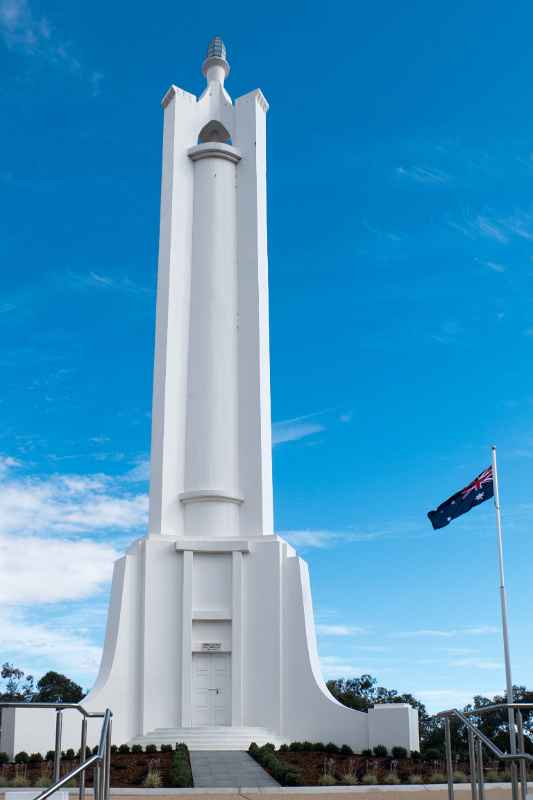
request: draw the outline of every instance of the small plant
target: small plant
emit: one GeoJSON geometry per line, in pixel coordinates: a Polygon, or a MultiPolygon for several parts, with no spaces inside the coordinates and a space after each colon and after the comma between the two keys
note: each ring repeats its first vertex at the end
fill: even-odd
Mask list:
{"type": "Polygon", "coordinates": [[[418,785],[423,784],[423,780],[422,776],[415,774],[413,774],[409,776],[408,780],[409,784],[416,785],[418,785]]]}
{"type": "Polygon", "coordinates": [[[388,751],[387,749],[384,745],[381,744],[377,745],[373,748],[373,755],[378,758],[383,758],[388,756],[388,751]]]}
{"type": "Polygon", "coordinates": [[[465,773],[462,771],[458,770],[453,773],[453,779],[454,783],[467,783],[467,777],[465,773]]]}
{"type": "Polygon", "coordinates": [[[334,776],[330,774],[324,774],[319,777],[318,784],[321,786],[332,786],[338,784],[334,776]]]}
{"type": "Polygon", "coordinates": [[[485,781],[493,783],[501,781],[500,780],[500,776],[497,770],[493,769],[494,770],[488,770],[485,776],[485,781]]]}
{"type": "Polygon", "coordinates": [[[130,753],[130,749],[129,745],[125,744],[121,744],[118,749],[118,752],[121,754],[125,754],[130,753]]]}
{"type": "Polygon", "coordinates": [[[38,753],[34,753],[30,754],[29,758],[29,762],[32,763],[39,763],[43,761],[43,758],[41,754],[41,753],[36,752],[38,753]]]}
{"type": "Polygon", "coordinates": [[[283,784],[286,786],[294,786],[301,785],[302,779],[299,770],[289,768],[285,772],[283,778],[283,784]]]}
{"type": "Polygon", "coordinates": [[[347,772],[342,776],[341,780],[341,784],[346,785],[355,785],[358,783],[356,775],[352,772],[347,772]]]}
{"type": "Polygon", "coordinates": [[[4,765],[10,763],[10,759],[7,753],[3,751],[0,751],[0,765],[4,765]]]}
{"type": "Polygon", "coordinates": [[[383,779],[383,783],[389,785],[396,785],[400,783],[400,780],[398,776],[395,772],[390,772],[386,773],[383,779]]]}
{"type": "Polygon", "coordinates": [[[70,788],[75,788],[77,787],[77,783],[75,779],[73,778],[72,778],[63,785],[63,788],[67,789],[70,788]]]}
{"type": "Polygon", "coordinates": [[[52,750],[48,750],[45,756],[45,761],[54,761],[55,757],[55,752],[52,750]]]}
{"type": "Polygon", "coordinates": [[[276,749],[274,744],[270,742],[267,742],[263,747],[265,751],[275,752],[275,748],[276,749]]]}
{"type": "Polygon", "coordinates": [[[303,742],[302,743],[302,750],[308,752],[312,751],[313,750],[313,746],[311,742],[309,741],[305,741],[303,742]]]}
{"type": "MultiPolygon", "coordinates": [[[[168,744],[162,744],[160,748],[161,752],[171,752],[174,750],[173,749],[172,745],[168,744]]],[[[132,747],[132,751],[133,753],[133,749],[132,747]]]]}
{"type": "Polygon", "coordinates": [[[289,751],[289,748],[287,744],[282,744],[279,748],[279,752],[281,753],[285,753],[289,751]]]}
{"type": "Polygon", "coordinates": [[[391,754],[394,759],[405,759],[409,756],[406,748],[400,746],[396,746],[391,749],[391,754]]]}
{"type": "Polygon", "coordinates": [[[365,785],[375,785],[379,782],[378,781],[376,773],[370,772],[368,772],[362,776],[361,782],[365,785]]]}
{"type": "Polygon", "coordinates": [[[325,751],[325,746],[323,742],[314,742],[313,745],[312,749],[316,752],[321,752],[325,751]]]}
{"type": "Polygon", "coordinates": [[[345,744],[343,744],[340,749],[340,753],[343,755],[353,755],[353,749],[349,746],[345,744]]]}
{"type": "Polygon", "coordinates": [[[330,742],[326,744],[325,748],[326,752],[330,753],[337,754],[340,752],[340,748],[335,743],[331,742],[330,742]]]}
{"type": "Polygon", "coordinates": [[[142,753],[143,751],[142,745],[138,744],[135,744],[131,746],[131,753],[142,753]]]}
{"type": "Polygon", "coordinates": [[[293,742],[289,745],[289,750],[292,752],[301,752],[303,748],[301,742],[297,741],[293,742]]]}
{"type": "Polygon", "coordinates": [[[34,782],[33,785],[39,788],[46,788],[51,786],[52,782],[51,778],[49,774],[42,773],[34,782]]]}
{"type": "Polygon", "coordinates": [[[361,756],[366,757],[371,757],[372,755],[372,751],[369,749],[363,749],[361,753],[361,756]]]}
{"type": "Polygon", "coordinates": [[[32,784],[26,775],[21,773],[14,776],[11,781],[10,785],[15,788],[24,787],[28,787],[32,784]]]}
{"type": "Polygon", "coordinates": [[[439,760],[443,757],[441,751],[437,748],[430,748],[425,749],[423,753],[423,757],[427,760],[439,760]]]}
{"type": "Polygon", "coordinates": [[[150,754],[158,753],[157,752],[157,746],[154,744],[147,744],[145,748],[145,753],[150,754]]]}
{"type": "Polygon", "coordinates": [[[14,760],[15,764],[28,764],[30,760],[28,753],[24,751],[19,751],[15,756],[14,760]]]}
{"type": "Polygon", "coordinates": [[[66,750],[65,757],[68,760],[74,760],[76,756],[75,753],[74,749],[70,748],[66,750]]]}
{"type": "MultiPolygon", "coordinates": [[[[97,745],[95,745],[92,749],[91,754],[93,755],[97,755],[98,753],[99,746],[97,745]]],[[[121,750],[122,747],[129,747],[126,745],[121,745],[119,748],[119,752],[129,752],[129,748],[125,751],[121,750]]]]}
{"type": "Polygon", "coordinates": [[[142,784],[147,788],[160,788],[162,784],[161,772],[156,761],[150,761],[147,774],[142,784]]]}
{"type": "Polygon", "coordinates": [[[169,785],[173,787],[184,788],[193,786],[192,774],[187,745],[176,743],[176,749],[173,755],[171,768],[169,774],[169,785]]]}
{"type": "Polygon", "coordinates": [[[443,784],[447,782],[447,778],[444,774],[439,772],[434,772],[436,773],[432,773],[429,777],[429,783],[434,784],[443,784]]]}

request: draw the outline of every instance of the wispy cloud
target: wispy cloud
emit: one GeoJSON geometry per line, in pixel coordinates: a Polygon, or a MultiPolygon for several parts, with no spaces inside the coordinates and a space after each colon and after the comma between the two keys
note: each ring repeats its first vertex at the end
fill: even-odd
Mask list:
{"type": "Polygon", "coordinates": [[[395,638],[453,638],[463,636],[477,636],[492,635],[499,632],[499,628],[495,626],[484,625],[482,626],[459,629],[421,629],[409,631],[396,632],[389,635],[395,638]]]}
{"type": "MultiPolygon", "coordinates": [[[[4,480],[0,486],[0,534],[39,534],[56,533],[81,534],[102,531],[115,531],[122,532],[140,529],[147,521],[148,500],[146,494],[125,492],[120,481],[105,475],[77,475],[61,474],[42,477],[13,475],[7,472],[4,459],[4,480]]],[[[8,463],[8,467],[16,466],[8,463]]]]}
{"type": "Polygon", "coordinates": [[[318,634],[323,636],[338,637],[348,637],[366,633],[366,629],[361,627],[345,625],[325,624],[317,624],[316,629],[318,634]]]}
{"type": "Polygon", "coordinates": [[[123,476],[123,480],[133,483],[144,482],[149,480],[150,476],[150,459],[142,459],[130,470],[123,476]]]}
{"type": "MultiPolygon", "coordinates": [[[[513,239],[522,239],[528,241],[533,241],[533,210],[527,211],[519,210],[507,216],[494,215],[490,213],[474,214],[466,213],[461,220],[448,220],[448,225],[471,239],[482,238],[487,238],[503,245],[507,244],[513,239]]],[[[503,265],[496,261],[485,261],[484,264],[495,271],[504,271],[503,265]]]]}
{"type": "Polygon", "coordinates": [[[441,324],[437,333],[433,334],[431,338],[441,344],[452,344],[456,342],[463,329],[461,325],[456,320],[447,320],[441,324]]]}
{"type": "Polygon", "coordinates": [[[87,69],[76,55],[72,44],[54,28],[49,18],[34,12],[28,0],[0,0],[0,38],[8,49],[28,57],[37,58],[60,67],[77,76],[87,83],[93,96],[98,96],[104,75],[98,71],[87,69]]]}
{"type": "Polygon", "coordinates": [[[502,273],[506,271],[506,266],[498,262],[495,262],[490,260],[486,260],[476,259],[479,263],[494,272],[498,273],[502,273]]]}
{"type": "Polygon", "coordinates": [[[323,530],[302,530],[298,531],[280,531],[279,535],[288,541],[295,547],[300,548],[310,548],[327,549],[343,543],[359,541],[359,542],[370,541],[380,538],[384,534],[376,533],[370,533],[342,532],[323,530]]]}
{"type": "Polygon", "coordinates": [[[450,175],[439,169],[413,165],[415,166],[398,166],[395,171],[398,177],[408,179],[418,183],[429,185],[441,185],[449,183],[450,179],[450,175]]]}
{"type": "Polygon", "coordinates": [[[324,424],[314,420],[328,412],[322,411],[294,418],[273,423],[272,428],[272,445],[276,446],[283,443],[297,441],[302,439],[324,431],[326,429],[324,424]]]}
{"type": "Polygon", "coordinates": [[[477,658],[463,658],[450,661],[448,666],[452,667],[485,670],[499,670],[503,669],[503,663],[496,660],[477,658]]]}
{"type": "Polygon", "coordinates": [[[86,289],[96,289],[109,290],[137,294],[151,294],[151,289],[139,285],[126,276],[120,276],[105,274],[94,271],[90,271],[87,273],[69,273],[68,277],[71,285],[75,288],[86,289]]]}

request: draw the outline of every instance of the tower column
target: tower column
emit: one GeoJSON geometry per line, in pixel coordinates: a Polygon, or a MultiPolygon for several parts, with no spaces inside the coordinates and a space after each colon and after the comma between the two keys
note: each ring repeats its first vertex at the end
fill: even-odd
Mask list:
{"type": "Polygon", "coordinates": [[[189,362],[196,366],[189,370],[187,406],[187,435],[184,491],[179,498],[185,509],[184,524],[185,536],[222,537],[239,535],[239,506],[242,501],[239,488],[239,411],[237,241],[236,169],[240,158],[240,151],[231,145],[215,142],[208,142],[189,149],[188,156],[194,163],[194,188],[191,303],[189,350],[189,362]]]}

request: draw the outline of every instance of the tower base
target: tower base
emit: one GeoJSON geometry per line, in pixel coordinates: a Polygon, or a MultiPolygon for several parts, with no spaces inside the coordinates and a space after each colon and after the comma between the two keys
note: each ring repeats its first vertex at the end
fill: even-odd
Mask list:
{"type": "MultiPolygon", "coordinates": [[[[94,687],[82,704],[89,710],[99,711],[109,707],[113,712],[113,742],[118,743],[161,744],[185,741],[191,749],[246,749],[251,741],[280,743],[305,740],[349,744],[355,752],[380,744],[419,750],[417,711],[404,704],[378,705],[367,714],[347,708],[332,698],[322,678],[317,650],[307,565],[288,543],[276,535],[249,538],[196,540],[154,535],[134,542],[126,555],[115,563],[105,643],[100,671],[94,687]]],[[[53,713],[21,710],[2,726],[1,751],[48,751],[53,737],[53,713]]],[[[62,749],[79,747],[79,719],[65,713],[62,749]]],[[[98,723],[88,730],[95,743],[98,723]]]]}

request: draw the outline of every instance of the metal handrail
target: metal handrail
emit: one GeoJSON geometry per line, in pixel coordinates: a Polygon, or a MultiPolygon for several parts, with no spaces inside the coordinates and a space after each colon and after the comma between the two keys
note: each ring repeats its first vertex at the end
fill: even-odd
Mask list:
{"type": "Polygon", "coordinates": [[[18,703],[0,702],[0,708],[51,709],[56,710],[56,718],[54,764],[53,785],[38,795],[34,800],[45,800],[56,791],[64,786],[72,779],[80,775],[79,800],[85,800],[85,777],[88,769],[93,767],[93,783],[95,800],[109,800],[110,788],[112,711],[108,709],[103,712],[89,712],[79,704],[43,703],[18,703]],[[81,734],[80,764],[61,778],[60,774],[61,754],[62,718],[63,710],[76,710],[83,715],[81,734]],[[86,754],[87,740],[87,722],[88,718],[102,718],[103,720],[97,753],[87,758],[86,754]]]}
{"type": "MultiPolygon", "coordinates": [[[[511,762],[511,779],[513,800],[527,800],[527,762],[533,763],[533,756],[525,752],[525,742],[523,724],[522,709],[533,709],[533,703],[502,703],[462,712],[457,709],[450,709],[439,713],[435,716],[444,719],[448,791],[449,800],[454,800],[453,775],[453,765],[451,739],[450,719],[454,717],[460,721],[466,728],[468,735],[470,777],[472,800],[484,800],[483,745],[495,755],[500,760],[511,762]],[[503,709],[516,711],[516,726],[518,733],[518,744],[521,751],[508,753],[502,751],[496,744],[468,719],[469,716],[481,716],[488,712],[503,709]],[[520,769],[520,787],[518,782],[517,763],[520,769]]],[[[512,735],[516,735],[516,731],[512,731],[512,735]]]]}

